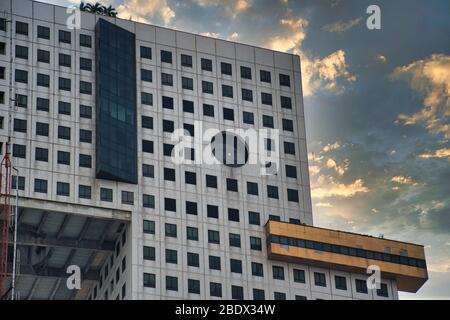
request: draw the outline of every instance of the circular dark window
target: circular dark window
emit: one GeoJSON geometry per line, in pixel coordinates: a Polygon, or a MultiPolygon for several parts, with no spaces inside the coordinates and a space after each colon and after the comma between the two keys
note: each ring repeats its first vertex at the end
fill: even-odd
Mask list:
{"type": "Polygon", "coordinates": [[[235,134],[230,132],[223,131],[223,132],[216,134],[211,140],[211,146],[212,152],[216,159],[223,164],[227,166],[236,168],[244,166],[247,162],[249,157],[248,148],[246,142],[242,138],[235,134]]]}

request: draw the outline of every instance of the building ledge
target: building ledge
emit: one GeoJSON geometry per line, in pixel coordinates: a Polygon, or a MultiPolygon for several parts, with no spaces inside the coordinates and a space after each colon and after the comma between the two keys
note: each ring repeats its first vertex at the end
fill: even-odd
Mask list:
{"type": "Polygon", "coordinates": [[[396,280],[398,290],[416,293],[427,280],[428,276],[423,246],[415,244],[391,240],[352,233],[275,221],[269,221],[266,225],[267,250],[269,259],[305,264],[351,272],[366,274],[369,266],[374,265],[380,267],[381,277],[396,280]]]}

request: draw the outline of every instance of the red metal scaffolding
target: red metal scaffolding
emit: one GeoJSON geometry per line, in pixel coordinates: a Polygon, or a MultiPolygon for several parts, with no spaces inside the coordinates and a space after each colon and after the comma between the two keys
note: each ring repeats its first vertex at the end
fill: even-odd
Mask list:
{"type": "Polygon", "coordinates": [[[9,147],[9,143],[6,143],[5,150],[5,154],[0,165],[0,208],[2,217],[1,232],[0,278],[0,298],[6,293],[7,286],[8,264],[9,229],[10,224],[11,210],[10,202],[11,196],[11,184],[12,168],[9,147]]]}

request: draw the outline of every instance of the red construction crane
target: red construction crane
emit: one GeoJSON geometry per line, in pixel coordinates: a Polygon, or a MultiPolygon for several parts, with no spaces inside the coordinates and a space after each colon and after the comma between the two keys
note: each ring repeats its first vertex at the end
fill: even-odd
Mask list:
{"type": "Polygon", "coordinates": [[[2,219],[1,230],[0,272],[0,298],[6,293],[7,286],[8,264],[9,229],[10,224],[11,210],[10,202],[11,200],[11,186],[12,166],[10,157],[9,142],[7,142],[5,148],[5,154],[0,165],[0,207],[2,219]]]}

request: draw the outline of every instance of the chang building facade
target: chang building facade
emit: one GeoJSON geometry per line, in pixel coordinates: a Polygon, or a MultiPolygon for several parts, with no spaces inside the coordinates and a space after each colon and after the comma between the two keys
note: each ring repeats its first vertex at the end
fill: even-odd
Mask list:
{"type": "MultiPolygon", "coordinates": [[[[416,292],[428,278],[423,246],[313,227],[302,94],[300,57],[293,55],[116,18],[80,12],[80,28],[69,29],[67,22],[74,10],[28,0],[0,1],[0,137],[3,157],[10,136],[12,162],[19,175],[13,178],[12,193],[17,187],[19,196],[17,236],[18,272],[14,297],[24,299],[397,299],[399,290],[416,292]],[[234,129],[277,130],[276,140],[265,136],[256,149],[246,143],[250,153],[277,154],[275,162],[204,164],[185,162],[175,165],[171,155],[177,142],[170,138],[175,129],[183,128],[199,148],[209,147],[212,139],[198,139],[200,123],[203,130],[214,129],[221,133],[234,129]],[[74,265],[81,269],[81,289],[70,291],[66,284],[67,268],[74,265]],[[381,286],[376,290],[367,289],[367,268],[372,264],[381,268],[381,286]]],[[[198,153],[187,147],[187,160],[196,160],[198,153]]],[[[11,297],[11,277],[4,298],[11,297]]]]}

